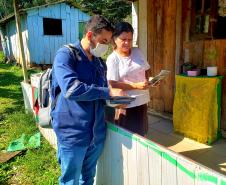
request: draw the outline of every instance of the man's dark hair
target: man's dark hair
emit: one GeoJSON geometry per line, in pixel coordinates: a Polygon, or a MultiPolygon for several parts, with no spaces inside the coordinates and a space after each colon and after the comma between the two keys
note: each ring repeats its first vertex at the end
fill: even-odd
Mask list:
{"type": "Polygon", "coordinates": [[[95,15],[91,17],[91,18],[86,24],[84,32],[84,36],[88,31],[92,31],[94,34],[98,34],[99,33],[104,29],[108,31],[113,32],[114,30],[114,29],[110,21],[103,16],[101,15],[95,15]]]}
{"type": "Polygon", "coordinates": [[[131,24],[127,22],[119,22],[121,23],[117,23],[115,26],[115,28],[113,34],[113,38],[116,38],[124,32],[131,32],[133,35],[134,31],[134,30],[131,24]]]}

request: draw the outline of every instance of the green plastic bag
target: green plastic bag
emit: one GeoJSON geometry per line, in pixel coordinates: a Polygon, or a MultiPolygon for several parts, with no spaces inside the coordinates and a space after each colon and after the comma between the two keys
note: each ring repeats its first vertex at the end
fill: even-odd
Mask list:
{"type": "Polygon", "coordinates": [[[18,139],[15,140],[10,143],[7,149],[8,152],[10,152],[24,150],[31,148],[36,148],[40,147],[40,137],[41,137],[40,133],[41,132],[37,133],[30,137],[24,134],[22,134],[22,136],[18,139]]]}

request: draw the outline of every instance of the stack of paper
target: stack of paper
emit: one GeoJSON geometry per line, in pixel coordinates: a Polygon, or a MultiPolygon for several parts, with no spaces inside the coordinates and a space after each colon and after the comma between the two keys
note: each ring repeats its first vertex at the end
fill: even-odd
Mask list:
{"type": "Polygon", "coordinates": [[[149,81],[149,85],[153,85],[152,86],[159,82],[159,81],[163,79],[167,76],[169,75],[170,71],[166,70],[161,70],[160,73],[150,80],[149,81]]]}
{"type": "Polygon", "coordinates": [[[124,96],[113,96],[115,97],[111,97],[109,101],[110,104],[129,104],[136,99],[134,98],[136,97],[124,96]]]}

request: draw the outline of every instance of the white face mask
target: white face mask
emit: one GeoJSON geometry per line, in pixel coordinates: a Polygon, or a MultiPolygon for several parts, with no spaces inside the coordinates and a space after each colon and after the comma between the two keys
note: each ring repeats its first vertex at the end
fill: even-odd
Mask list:
{"type": "Polygon", "coordinates": [[[108,45],[107,44],[103,44],[97,43],[96,47],[95,48],[91,48],[90,46],[90,53],[95,56],[97,57],[101,57],[102,56],[106,53],[108,49],[108,45]]]}

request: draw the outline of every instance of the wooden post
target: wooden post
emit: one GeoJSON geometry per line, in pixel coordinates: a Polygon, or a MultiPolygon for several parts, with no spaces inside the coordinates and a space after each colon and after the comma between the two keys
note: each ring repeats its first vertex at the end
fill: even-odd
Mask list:
{"type": "Polygon", "coordinates": [[[22,35],[20,27],[20,19],[18,11],[18,4],[17,0],[13,0],[13,4],[15,16],[16,25],[17,31],[19,38],[19,47],[22,60],[22,67],[24,79],[24,83],[25,81],[27,84],[28,80],[28,76],[26,66],[25,56],[24,52],[24,48],[23,44],[22,35]]]}
{"type": "Polygon", "coordinates": [[[177,0],[176,10],[177,8],[176,15],[176,49],[175,54],[176,52],[175,57],[175,74],[179,74],[180,72],[180,67],[182,64],[180,60],[181,58],[180,56],[182,51],[181,48],[182,43],[181,39],[182,29],[182,0],[177,0]]]}

